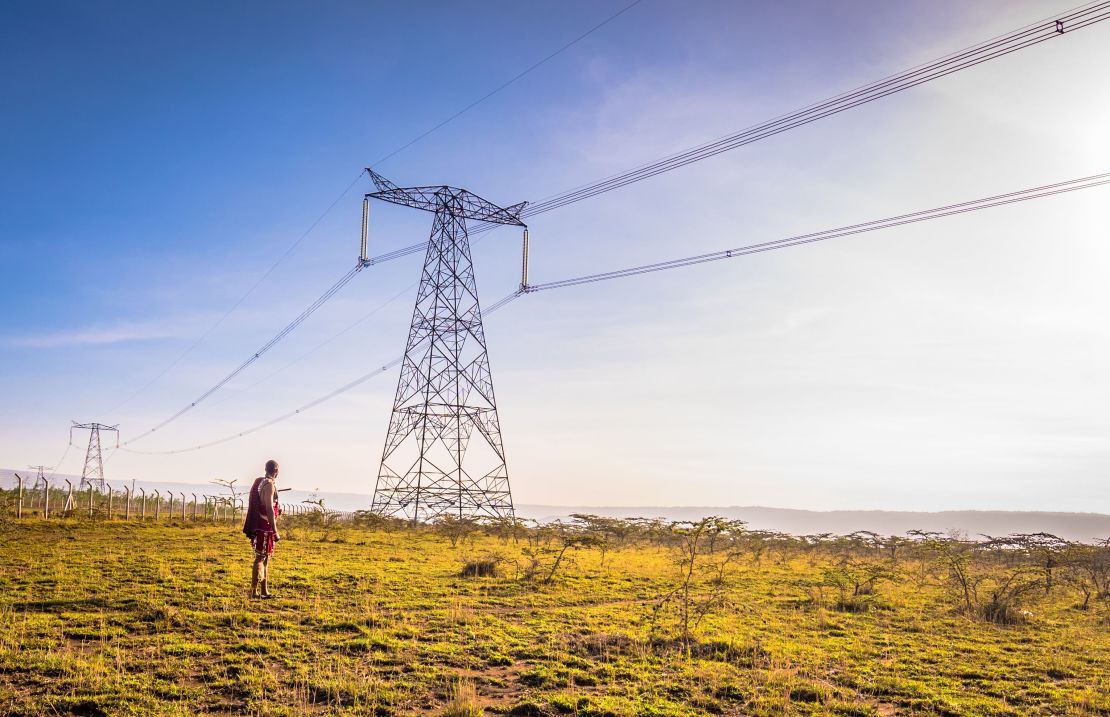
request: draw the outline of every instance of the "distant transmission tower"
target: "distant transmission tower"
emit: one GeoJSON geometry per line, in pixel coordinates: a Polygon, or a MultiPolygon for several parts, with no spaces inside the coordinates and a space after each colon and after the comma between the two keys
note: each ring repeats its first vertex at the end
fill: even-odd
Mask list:
{"type": "Polygon", "coordinates": [[[118,425],[110,426],[94,422],[85,424],[73,422],[70,441],[72,444],[72,433],[74,429],[90,431],[89,440],[84,467],[82,473],[80,487],[83,488],[87,485],[93,485],[100,491],[105,490],[105,480],[100,435],[100,431],[116,431],[118,441],[118,425]]]}
{"type": "Polygon", "coordinates": [[[37,471],[35,486],[46,482],[45,472],[52,470],[54,468],[42,465],[33,465],[28,467],[37,471]]]}
{"type": "Polygon", "coordinates": [[[527,244],[527,226],[518,218],[524,202],[503,209],[465,190],[446,186],[399,188],[372,171],[368,171],[378,191],[364,196],[362,258],[366,262],[366,230],[370,198],[434,212],[434,218],[372,505],[373,513],[425,521],[441,515],[513,517],[513,506],[465,220],[522,226],[527,244]]]}

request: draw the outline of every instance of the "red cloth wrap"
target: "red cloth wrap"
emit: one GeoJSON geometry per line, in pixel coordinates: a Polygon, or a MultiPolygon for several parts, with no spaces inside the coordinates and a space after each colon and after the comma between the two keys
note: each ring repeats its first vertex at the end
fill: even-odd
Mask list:
{"type": "Polygon", "coordinates": [[[275,541],[273,532],[265,531],[256,531],[252,539],[252,544],[256,555],[260,557],[267,557],[273,554],[275,541]]]}
{"type": "MultiPolygon", "coordinates": [[[[264,476],[255,479],[249,492],[248,503],[243,529],[244,534],[254,542],[256,553],[268,555],[273,553],[275,530],[268,517],[263,513],[260,489],[262,481],[267,480],[264,476]]],[[[275,491],[274,516],[280,514],[275,491]]]]}

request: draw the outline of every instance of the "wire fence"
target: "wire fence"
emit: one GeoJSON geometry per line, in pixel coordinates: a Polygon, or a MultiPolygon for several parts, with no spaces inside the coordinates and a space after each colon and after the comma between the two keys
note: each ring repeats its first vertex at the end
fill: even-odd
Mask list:
{"type": "MultiPolygon", "coordinates": [[[[21,519],[83,519],[138,521],[176,521],[180,523],[234,523],[244,518],[245,505],[242,497],[223,494],[205,494],[125,487],[119,490],[107,485],[102,491],[92,484],[81,486],[68,479],[53,482],[41,479],[26,479],[16,474],[13,487],[0,490],[0,516],[21,519]]],[[[322,513],[339,518],[346,513],[325,509],[320,505],[283,504],[278,505],[281,515],[305,515],[322,513]]]]}

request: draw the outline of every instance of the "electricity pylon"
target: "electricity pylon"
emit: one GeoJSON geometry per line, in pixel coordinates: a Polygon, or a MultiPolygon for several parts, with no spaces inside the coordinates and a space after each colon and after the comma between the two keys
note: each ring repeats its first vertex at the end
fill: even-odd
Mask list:
{"type": "Polygon", "coordinates": [[[45,483],[46,479],[45,474],[46,471],[53,470],[53,467],[41,465],[31,466],[28,467],[37,471],[35,486],[37,486],[41,483],[45,483]]]}
{"type": "Polygon", "coordinates": [[[434,212],[434,218],[371,509],[381,515],[427,521],[441,515],[513,517],[513,506],[467,230],[467,220],[525,227],[519,216],[524,202],[503,209],[463,189],[444,186],[400,188],[368,169],[377,191],[364,196],[362,261],[366,263],[366,228],[370,198],[434,212]]]}
{"type": "Polygon", "coordinates": [[[77,429],[90,431],[89,440],[84,467],[82,473],[80,487],[83,488],[87,485],[95,485],[99,491],[105,491],[105,478],[101,448],[100,431],[116,431],[118,444],[118,425],[112,426],[96,423],[80,424],[74,421],[70,433],[70,440],[72,444],[72,430],[77,429]]]}

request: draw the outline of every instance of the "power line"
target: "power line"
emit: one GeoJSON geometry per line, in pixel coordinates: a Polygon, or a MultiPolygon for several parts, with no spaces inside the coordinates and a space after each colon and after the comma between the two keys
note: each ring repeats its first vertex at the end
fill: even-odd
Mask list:
{"type": "Polygon", "coordinates": [[[771,250],[811,243],[974,211],[997,206],[1110,184],[1110,172],[980,199],[853,225],[756,244],[599,273],[530,285],[527,289],[529,293],[627,277],[748,255],[771,250]]]}
{"type": "MultiPolygon", "coordinates": [[[[550,198],[526,208],[520,216],[529,217],[549,211],[625,186],[852,108],[1068,33],[1110,18],[1110,0],[1103,0],[1030,25],[945,56],[747,129],[550,198]]],[[[136,441],[175,420],[227,383],[291,331],[319,306],[314,305],[274,338],[264,348],[196,400],[172,416],[128,443],[136,441]]],[[[363,267],[394,260],[424,250],[428,242],[420,242],[373,258],[352,270],[352,275],[340,280],[342,285],[363,267]]],[[[551,282],[530,287],[530,291],[544,290],[574,283],[551,282]]],[[[562,281],[580,283],[605,280],[600,278],[581,277],[562,281]]],[[[477,229],[476,234],[496,228],[488,226],[477,229]]],[[[641,0],[637,0],[609,20],[621,14],[641,0]]],[[[635,268],[640,273],[661,269],[635,268]]],[[[612,278],[633,274],[617,272],[612,278]]]]}
{"type": "Polygon", "coordinates": [[[293,320],[264,344],[250,357],[215,384],[206,390],[190,403],[169,417],[134,438],[119,444],[123,447],[146,437],[181,417],[220,389],[264,355],[299,326],[328,301],[360,272],[365,265],[360,262],[343,276],[293,320]]]}
{"type": "Polygon", "coordinates": [[[185,358],[251,296],[283,261],[297,248],[346,195],[355,185],[366,171],[362,170],[312,223],[278,258],[224,314],[162,370],[125,398],[102,413],[109,415],[128,403],[162,378],[185,358]]]}
{"type": "MultiPolygon", "coordinates": [[[[142,439],[179,418],[225,386],[290,334],[337,293],[364,268],[391,259],[396,252],[390,252],[377,257],[372,257],[351,269],[293,320],[270,339],[259,349],[230,373],[206,390],[197,398],[166,419],[136,437],[120,444],[125,446],[142,439]]],[[[340,336],[346,333],[404,294],[416,284],[412,284],[346,328],[326,340],[298,358],[258,382],[261,383],[302,360],[340,336]]]]}
{"type": "MultiPolygon", "coordinates": [[[[392,360],[322,396],[280,416],[237,433],[205,443],[180,449],[161,451],[142,451],[126,448],[122,443],[119,450],[131,453],[145,455],[169,455],[195,451],[219,445],[251,434],[301,414],[335,397],[344,393],[397,366],[405,359],[402,355],[392,360]]],[[[483,312],[486,316],[494,313],[521,296],[521,292],[515,292],[494,303],[483,312]]]]}
{"type": "MultiPolygon", "coordinates": [[[[267,381],[303,360],[360,325],[387,306],[403,296],[419,285],[419,280],[412,283],[380,304],[358,319],[290,362],[247,387],[243,391],[248,390],[267,381]]],[[[397,251],[370,258],[366,262],[366,267],[388,260],[382,257],[399,258],[393,256],[397,251]]],[[[405,247],[406,252],[404,256],[426,249],[427,242],[405,247]]],[[[484,234],[484,229],[491,225],[487,225],[468,233],[472,235],[484,234]]],[[[227,397],[208,405],[217,405],[229,400],[242,391],[227,397]]],[[[477,244],[484,237],[478,236],[472,244],[477,244]]]]}
{"type": "MultiPolygon", "coordinates": [[[[249,298],[272,273],[309,235],[352,189],[365,172],[361,171],[311,224],[227,311],[163,369],[133,392],[103,413],[110,414],[128,403],[162,378],[185,358],[249,298]]],[[[498,86],[406,143],[398,147],[376,161],[373,165],[379,165],[432,134],[483,102],[497,94],[638,5],[643,0],[635,0],[627,5],[498,86]]],[[[412,251],[379,260],[384,261],[408,255],[412,251]]]]}
{"type": "MultiPolygon", "coordinates": [[[[638,166],[630,170],[544,198],[526,207],[521,214],[521,218],[530,218],[655,176],[778,134],[997,58],[1094,24],[1110,18],[1110,0],[1101,0],[1031,24],[829,98],[736,132],[638,166]]],[[[427,250],[427,242],[419,242],[393,251],[376,258],[373,262],[387,262],[427,250]]],[[[472,235],[495,230],[497,226],[485,226],[472,231],[472,235]]]]}
{"type": "Polygon", "coordinates": [[[394,150],[375,162],[370,166],[375,167],[396,155],[425,138],[456,119],[476,106],[500,92],[571,47],[627,12],[643,0],[634,0],[632,2],[583,33],[511,78],[486,94],[472,102],[416,137],[394,150]]]}
{"type": "Polygon", "coordinates": [[[337,339],[359,326],[378,313],[383,309],[415,288],[419,282],[414,282],[375,307],[355,321],[291,361],[238,392],[211,403],[210,406],[218,405],[237,396],[241,393],[264,383],[307,358],[337,339]]]}
{"type": "Polygon", "coordinates": [[[67,442],[67,446],[58,461],[56,461],[52,472],[47,480],[53,480],[53,479],[61,468],[62,463],[68,455],[70,448],[74,447],[71,437],[67,442]]]}
{"type": "MultiPolygon", "coordinates": [[[[230,373],[206,390],[198,397],[175,413],[136,437],[120,444],[126,446],[143,438],[178,419],[225,386],[290,334],[337,293],[364,268],[392,259],[395,252],[390,252],[377,257],[372,257],[358,264],[344,275],[300,314],[230,373]]],[[[261,383],[302,360],[367,319],[412,288],[415,284],[403,290],[346,328],[280,369],[257,383],[261,383]]]]}
{"type": "Polygon", "coordinates": [[[1110,0],[1068,12],[1053,19],[1039,22],[871,83],[743,130],[645,164],[628,171],[559,194],[531,205],[521,215],[525,217],[533,216],[611,191],[824,118],[1063,35],[1110,18],[1110,0]]]}
{"type": "MultiPolygon", "coordinates": [[[[743,256],[914,223],[1072,192],[1110,184],[1110,173],[1104,173],[982,198],[787,238],[612,271],[529,286],[528,293],[603,281],[743,256]]],[[[180,449],[161,451],[137,451],[125,448],[120,449],[143,455],[168,455],[199,450],[225,443],[261,430],[296,416],[358,386],[400,364],[404,357],[397,358],[294,410],[240,432],[209,442],[180,449]]],[[[525,294],[518,290],[493,303],[484,311],[486,315],[492,314],[525,294]]]]}

